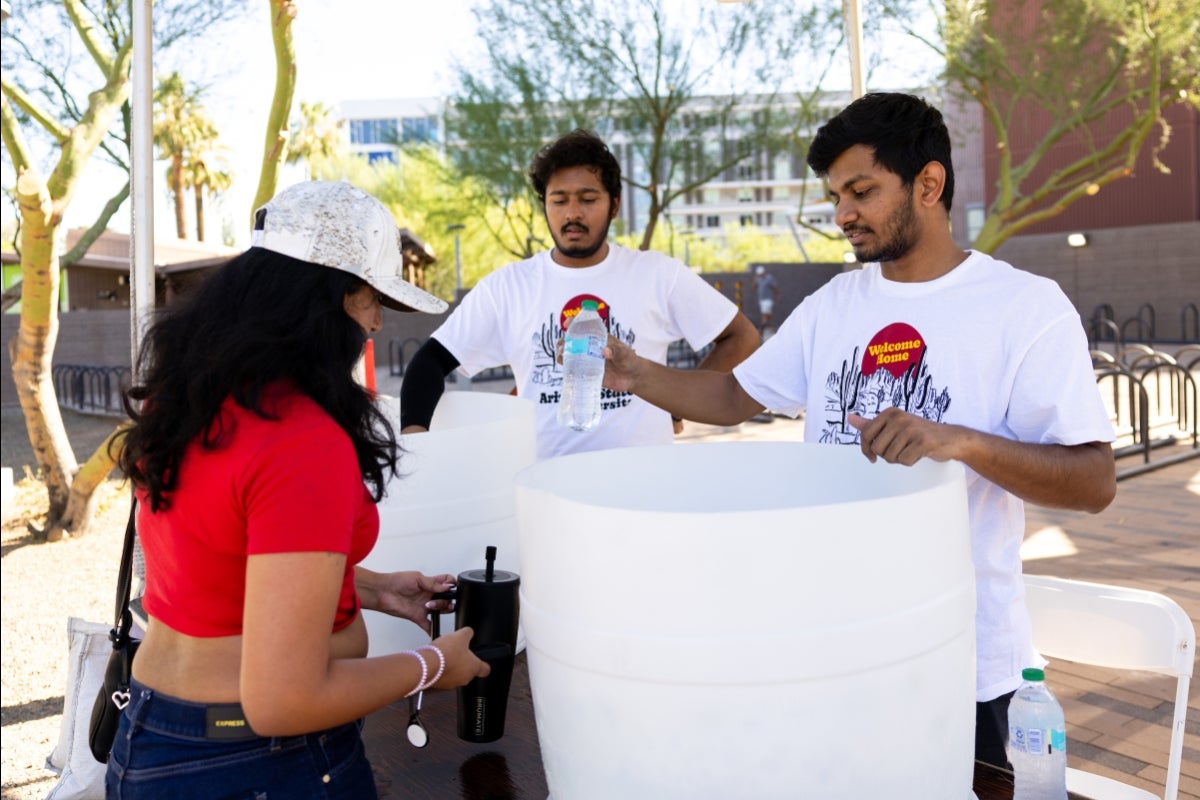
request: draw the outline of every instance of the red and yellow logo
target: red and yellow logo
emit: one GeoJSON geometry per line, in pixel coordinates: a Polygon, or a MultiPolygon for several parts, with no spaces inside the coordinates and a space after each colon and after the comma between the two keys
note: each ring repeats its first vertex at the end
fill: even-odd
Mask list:
{"type": "Polygon", "coordinates": [[[904,323],[894,323],[885,327],[872,338],[864,355],[861,372],[865,376],[869,376],[881,368],[885,369],[895,378],[900,378],[909,367],[919,362],[926,346],[919,333],[912,327],[904,323]]]}
{"type": "Polygon", "coordinates": [[[608,327],[610,306],[599,297],[591,294],[581,294],[568,301],[564,306],[560,314],[560,322],[561,330],[565,331],[572,320],[582,310],[582,302],[586,300],[594,300],[598,306],[598,314],[608,327]]]}

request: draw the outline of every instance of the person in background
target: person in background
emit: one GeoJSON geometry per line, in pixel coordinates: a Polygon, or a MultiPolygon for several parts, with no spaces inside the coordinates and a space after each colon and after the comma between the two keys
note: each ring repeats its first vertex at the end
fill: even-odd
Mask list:
{"type": "Polygon", "coordinates": [[[473,631],[463,628],[415,651],[369,658],[363,608],[410,619],[428,631],[427,613],[449,607],[432,597],[455,583],[450,574],[432,577],[415,572],[377,573],[358,567],[379,534],[378,503],[400,455],[392,428],[353,374],[369,336],[382,325],[381,304],[400,310],[442,312],[446,303],[403,281],[399,234],[390,212],[375,199],[346,183],[306,182],[285,190],[257,211],[252,247],[224,265],[153,324],[139,356],[142,379],[126,393],[132,425],[123,432],[118,463],[136,486],[139,537],[145,554],[147,631],[133,664],[133,681],[105,776],[108,796],[132,800],[178,796],[374,798],[377,792],[360,736],[362,717],[425,688],[453,689],[490,670],[467,649],[473,631]]]}
{"type": "Polygon", "coordinates": [[[777,280],[760,264],[755,269],[754,283],[756,288],[760,314],[761,328],[765,331],[771,324],[774,306],[778,299],[780,291],[777,280]]]}
{"type": "Polygon", "coordinates": [[[919,97],[879,92],[856,100],[817,131],[807,163],[827,181],[837,220],[864,268],[836,276],[796,308],[762,347],[730,372],[672,370],[639,355],[625,343],[611,338],[604,385],[634,394],[686,418],[724,426],[740,422],[767,408],[796,417],[805,408],[805,441],[857,446],[868,459],[911,465],[922,459],[958,460],[966,467],[971,545],[976,574],[976,758],[999,765],[1006,764],[1007,708],[1024,668],[1046,663],[1033,649],[1019,553],[1024,533],[1024,502],[1096,513],[1108,506],[1116,494],[1113,430],[1096,385],[1079,314],[1055,282],[1017,269],[986,254],[961,250],[950,236],[949,215],[954,187],[950,139],[940,112],[919,97]]]}
{"type": "Polygon", "coordinates": [[[737,307],[679,261],[657,252],[632,250],[608,242],[608,231],[620,208],[621,176],[619,164],[603,141],[589,131],[575,130],[543,148],[533,160],[529,176],[555,243],[553,249],[501,268],[482,279],[418,351],[406,369],[400,395],[402,434],[426,431],[444,389],[445,377],[456,368],[468,377],[490,367],[511,365],[518,395],[536,404],[538,458],[622,446],[668,443],[673,439],[672,419],[664,411],[626,392],[605,392],[600,425],[586,434],[560,426],[556,419],[563,378],[555,353],[566,327],[586,299],[596,300],[610,334],[660,363],[665,363],[669,344],[683,337],[697,352],[712,342],[713,346],[700,365],[710,369],[730,369],[758,346],[758,332],[737,307]]]}

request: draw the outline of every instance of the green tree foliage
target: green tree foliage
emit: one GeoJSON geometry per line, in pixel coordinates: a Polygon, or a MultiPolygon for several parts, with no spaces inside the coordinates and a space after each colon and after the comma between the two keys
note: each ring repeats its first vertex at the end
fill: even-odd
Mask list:
{"type": "Polygon", "coordinates": [[[527,204],[518,213],[534,222],[527,228],[508,227],[517,214],[481,199],[488,195],[477,178],[464,175],[436,148],[425,144],[401,148],[399,163],[394,164],[381,160],[371,164],[361,157],[345,154],[326,162],[320,177],[328,179],[345,179],[375,196],[394,213],[398,224],[411,230],[434,251],[438,261],[423,274],[423,287],[447,300],[454,298],[456,286],[454,243],[456,232],[459,242],[463,288],[469,288],[485,275],[518,257],[509,249],[497,246],[497,235],[510,237],[511,242],[528,235],[533,243],[532,252],[545,248],[550,239],[539,209],[535,210],[524,197],[513,202],[527,204]],[[455,225],[463,225],[461,229],[450,229],[455,225]]]}
{"type": "MultiPolygon", "coordinates": [[[[22,276],[21,318],[17,336],[11,344],[13,377],[35,457],[47,487],[49,502],[47,525],[39,534],[50,540],[84,533],[90,523],[95,489],[113,467],[113,458],[103,445],[80,467],[64,428],[50,371],[57,332],[61,268],[81,256],[128,196],[128,183],[114,191],[110,200],[73,252],[61,253],[59,227],[90,160],[98,154],[127,169],[129,160],[131,29],[129,2],[88,3],[83,0],[28,0],[3,25],[0,131],[17,182],[12,192],[21,222],[19,242],[22,276]]],[[[160,53],[187,39],[206,34],[212,24],[239,11],[245,0],[181,0],[155,8],[154,42],[160,53]]]]}
{"type": "MultiPolygon", "coordinates": [[[[639,247],[649,248],[660,220],[677,197],[717,177],[760,147],[778,146],[782,122],[771,113],[783,83],[791,79],[794,57],[818,27],[840,25],[840,16],[804,13],[795,3],[759,3],[742,6],[711,3],[669,3],[662,0],[615,0],[598,5],[584,0],[513,0],[481,4],[474,9],[483,51],[479,62],[458,66],[459,89],[446,115],[447,142],[465,173],[480,178],[496,204],[506,208],[528,192],[523,174],[537,147],[574,127],[588,127],[621,148],[638,213],[646,219],[639,247]]],[[[528,256],[531,247],[513,253],[528,256]]]]}
{"type": "MultiPolygon", "coordinates": [[[[203,91],[195,87],[188,87],[179,72],[173,72],[161,79],[154,93],[154,108],[153,133],[160,159],[168,160],[167,181],[174,206],[177,234],[180,239],[187,238],[185,207],[185,190],[197,186],[198,170],[204,163],[204,155],[215,149],[219,135],[215,123],[201,102],[203,91]]],[[[198,239],[203,240],[203,206],[198,209],[198,239]]]]}
{"type": "Polygon", "coordinates": [[[193,194],[196,234],[198,241],[205,242],[205,197],[218,198],[232,186],[233,174],[228,170],[223,148],[214,142],[203,143],[191,152],[185,165],[185,179],[184,184],[192,189],[193,194]]]}
{"type": "Polygon", "coordinates": [[[335,161],[345,153],[346,148],[341,129],[343,123],[335,118],[332,108],[320,102],[312,103],[301,101],[300,106],[300,117],[291,125],[291,133],[287,148],[286,163],[293,164],[303,161],[307,165],[310,179],[317,180],[328,163],[335,161]]]}
{"type": "Polygon", "coordinates": [[[1155,168],[1166,171],[1183,165],[1164,165],[1157,157],[1172,133],[1164,111],[1175,103],[1200,104],[1200,14],[1193,0],[947,0],[939,20],[939,38],[923,38],[945,61],[945,81],[981,106],[985,122],[995,134],[998,178],[994,196],[974,247],[987,253],[1031,225],[1054,216],[1078,200],[1132,174],[1140,153],[1150,147],[1155,168]],[[1033,129],[1041,134],[1032,148],[1020,153],[1013,147],[1014,132],[1033,129]],[[1073,153],[1075,159],[1054,171],[1044,167],[1044,158],[1052,151],[1073,153]]]}
{"type": "MultiPolygon", "coordinates": [[[[803,238],[801,247],[792,236],[781,236],[767,232],[756,226],[731,222],[724,227],[719,235],[698,236],[691,232],[678,232],[668,225],[659,226],[649,248],[663,252],[680,259],[700,272],[737,272],[746,270],[751,263],[789,262],[842,263],[844,254],[851,250],[844,239],[811,234],[803,238]]],[[[630,247],[639,246],[641,236],[636,235],[616,237],[619,242],[630,247]]]]}

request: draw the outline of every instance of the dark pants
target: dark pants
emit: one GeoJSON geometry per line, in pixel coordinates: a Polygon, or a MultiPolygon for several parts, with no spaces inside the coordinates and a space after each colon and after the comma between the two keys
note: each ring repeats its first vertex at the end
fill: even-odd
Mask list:
{"type": "Polygon", "coordinates": [[[1008,706],[1015,692],[1011,692],[986,702],[976,702],[975,751],[975,759],[1007,769],[1010,768],[1006,753],[1006,747],[1008,735],[1008,706]]]}
{"type": "Polygon", "coordinates": [[[122,716],[106,774],[106,789],[109,800],[346,800],[372,800],[377,797],[373,776],[360,735],[361,721],[306,735],[283,737],[214,737],[208,725],[208,706],[154,692],[136,681],[131,682],[131,699],[122,716]]]}

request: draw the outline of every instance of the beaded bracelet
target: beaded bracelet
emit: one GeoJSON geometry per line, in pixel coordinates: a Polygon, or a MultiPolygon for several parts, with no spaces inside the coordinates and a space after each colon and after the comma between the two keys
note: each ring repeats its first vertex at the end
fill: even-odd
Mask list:
{"type": "Polygon", "coordinates": [[[428,688],[437,683],[444,673],[445,665],[445,657],[442,651],[435,645],[430,644],[422,646],[417,650],[432,650],[438,656],[439,662],[439,666],[437,671],[433,678],[421,688],[428,688]]]}
{"type": "Polygon", "coordinates": [[[425,689],[428,675],[428,667],[425,659],[417,651],[411,650],[401,652],[402,655],[411,655],[421,664],[421,678],[415,687],[403,696],[407,698],[425,689]]]}

